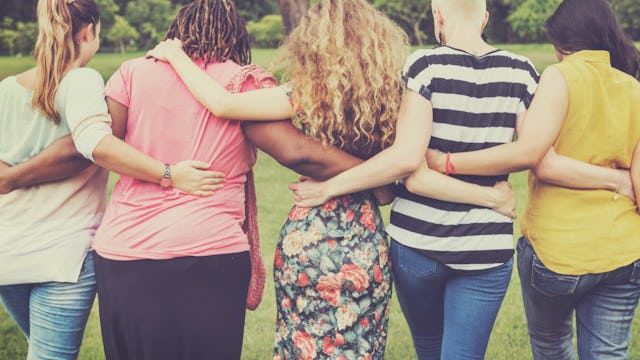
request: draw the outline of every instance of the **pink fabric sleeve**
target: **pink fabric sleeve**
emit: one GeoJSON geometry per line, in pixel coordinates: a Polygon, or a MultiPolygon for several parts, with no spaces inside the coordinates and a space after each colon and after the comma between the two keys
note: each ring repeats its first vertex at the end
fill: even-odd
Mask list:
{"type": "Polygon", "coordinates": [[[124,62],[120,67],[111,77],[108,81],[105,90],[105,96],[106,96],[127,107],[129,107],[131,98],[128,89],[129,89],[128,82],[129,78],[127,74],[128,74],[128,63],[124,62]]]}

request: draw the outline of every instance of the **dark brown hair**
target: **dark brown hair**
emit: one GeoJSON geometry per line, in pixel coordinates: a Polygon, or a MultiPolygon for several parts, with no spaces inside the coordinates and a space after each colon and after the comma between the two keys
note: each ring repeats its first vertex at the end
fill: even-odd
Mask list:
{"type": "Polygon", "coordinates": [[[605,0],[564,0],[545,24],[548,37],[558,51],[562,53],[569,52],[576,52],[582,50],[604,50],[610,52],[611,65],[617,69],[640,79],[640,53],[628,35],[624,33],[610,4],[605,0]]]}
{"type": "Polygon", "coordinates": [[[176,38],[182,41],[184,52],[194,60],[203,60],[208,63],[225,61],[229,59],[241,65],[246,65],[251,62],[251,58],[249,38],[244,21],[237,13],[234,3],[230,0],[195,0],[182,8],[171,23],[166,35],[166,39],[176,38]]]}

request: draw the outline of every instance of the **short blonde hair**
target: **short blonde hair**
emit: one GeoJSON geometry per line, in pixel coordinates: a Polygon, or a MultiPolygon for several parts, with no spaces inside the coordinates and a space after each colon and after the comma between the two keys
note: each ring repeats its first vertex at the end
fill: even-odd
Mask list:
{"type": "Polygon", "coordinates": [[[320,140],[326,145],[333,145],[357,156],[367,158],[387,147],[393,142],[396,121],[404,85],[401,76],[402,65],[409,50],[407,36],[400,28],[365,0],[320,0],[309,11],[283,45],[281,55],[285,68],[284,81],[293,81],[292,99],[300,113],[310,136],[320,140]]]}
{"type": "Polygon", "coordinates": [[[461,21],[474,23],[478,25],[482,25],[486,11],[486,0],[432,0],[432,8],[440,10],[443,18],[456,22],[461,21]]]}

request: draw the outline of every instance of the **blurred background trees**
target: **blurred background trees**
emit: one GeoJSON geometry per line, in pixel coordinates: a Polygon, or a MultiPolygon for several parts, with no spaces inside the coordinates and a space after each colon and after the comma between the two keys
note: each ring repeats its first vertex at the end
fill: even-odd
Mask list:
{"type": "MultiPolygon", "coordinates": [[[[190,0],[96,0],[102,11],[102,51],[124,52],[149,49],[164,37],[167,26],[179,8],[190,0]]],[[[485,32],[491,42],[505,43],[545,42],[544,21],[561,0],[488,0],[487,4],[490,15],[490,22],[485,32]]],[[[276,47],[316,0],[236,0],[236,6],[246,22],[254,47],[276,47]]],[[[0,55],[23,56],[31,53],[36,38],[35,9],[37,0],[2,0],[0,11],[0,55]]],[[[434,44],[433,26],[429,0],[369,0],[378,8],[383,11],[406,31],[412,43],[419,46],[434,44]]],[[[640,0],[610,0],[624,28],[636,41],[640,40],[640,0]]]]}

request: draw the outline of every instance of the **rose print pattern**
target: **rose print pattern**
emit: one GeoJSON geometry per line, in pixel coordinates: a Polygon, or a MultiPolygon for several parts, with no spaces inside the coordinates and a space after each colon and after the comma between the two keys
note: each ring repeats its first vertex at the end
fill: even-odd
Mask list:
{"type": "Polygon", "coordinates": [[[277,325],[274,352],[274,359],[281,360],[342,359],[346,360],[383,359],[386,342],[391,284],[387,242],[382,221],[378,209],[367,194],[359,193],[334,199],[319,207],[313,208],[303,208],[293,207],[282,229],[275,255],[274,266],[277,306],[277,325]]]}

